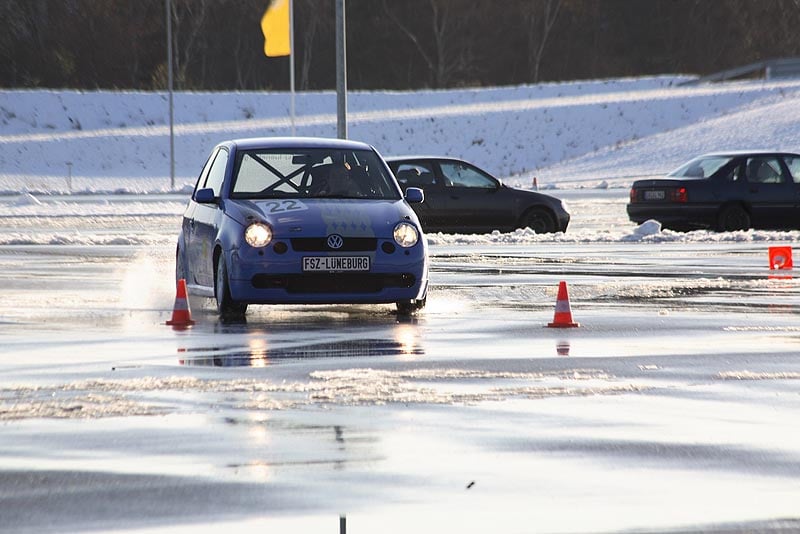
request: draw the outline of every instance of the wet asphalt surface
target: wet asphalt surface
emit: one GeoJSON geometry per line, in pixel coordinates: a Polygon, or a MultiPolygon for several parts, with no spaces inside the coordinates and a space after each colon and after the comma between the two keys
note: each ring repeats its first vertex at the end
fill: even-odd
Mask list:
{"type": "Polygon", "coordinates": [[[0,247],[0,279],[5,290],[0,325],[0,415],[3,437],[0,447],[0,532],[164,531],[338,532],[343,515],[349,532],[785,532],[800,530],[800,433],[796,422],[800,399],[800,285],[791,273],[768,270],[765,243],[623,243],[433,246],[432,290],[426,310],[412,318],[397,317],[391,306],[254,306],[244,322],[222,323],[206,301],[190,299],[195,326],[181,331],[166,326],[174,296],[170,243],[158,245],[11,245],[0,247]],[[575,329],[550,329],[560,280],[567,281],[575,329]]]}

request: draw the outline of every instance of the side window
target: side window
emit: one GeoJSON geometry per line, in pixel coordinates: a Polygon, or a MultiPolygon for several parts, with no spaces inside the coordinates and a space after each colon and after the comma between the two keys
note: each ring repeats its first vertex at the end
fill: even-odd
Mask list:
{"type": "Polygon", "coordinates": [[[800,157],[785,157],[784,160],[792,176],[794,183],[800,184],[800,157]]]}
{"type": "Polygon", "coordinates": [[[436,184],[435,176],[431,164],[426,162],[415,162],[413,163],[401,163],[397,168],[395,173],[398,181],[402,188],[411,187],[416,187],[423,188],[436,184]]]}
{"type": "Polygon", "coordinates": [[[470,166],[455,162],[443,162],[440,166],[447,186],[487,189],[495,189],[497,186],[494,180],[470,166]]]}
{"type": "Polygon", "coordinates": [[[785,178],[779,161],[777,157],[755,157],[748,158],[746,166],[746,178],[749,183],[776,184],[785,182],[785,178]]]}
{"type": "Polygon", "coordinates": [[[221,149],[218,152],[211,167],[207,178],[203,187],[213,189],[215,197],[219,197],[220,196],[228,159],[228,154],[227,150],[221,149]]]}
{"type": "Polygon", "coordinates": [[[209,157],[204,165],[202,170],[197,180],[195,185],[194,192],[204,187],[207,179],[208,174],[215,158],[218,151],[220,150],[215,150],[209,157]]]}

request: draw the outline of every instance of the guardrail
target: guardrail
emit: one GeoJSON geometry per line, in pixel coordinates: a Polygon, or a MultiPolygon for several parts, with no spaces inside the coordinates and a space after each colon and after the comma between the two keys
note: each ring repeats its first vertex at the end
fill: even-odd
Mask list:
{"type": "Polygon", "coordinates": [[[800,78],[800,57],[795,58],[783,58],[767,60],[749,64],[744,66],[729,69],[678,84],[682,86],[692,85],[696,85],[709,82],[717,82],[735,79],[763,71],[763,78],[767,80],[793,78],[800,78]]]}

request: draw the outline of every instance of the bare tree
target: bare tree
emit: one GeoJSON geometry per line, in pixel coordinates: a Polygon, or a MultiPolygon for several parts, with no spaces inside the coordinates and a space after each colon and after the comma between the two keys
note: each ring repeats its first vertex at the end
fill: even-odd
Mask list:
{"type": "Polygon", "coordinates": [[[430,16],[417,13],[412,9],[405,9],[403,14],[414,21],[414,25],[402,19],[394,8],[390,8],[386,0],[382,0],[383,10],[395,25],[411,42],[426,65],[430,75],[430,83],[434,88],[447,87],[460,76],[468,75],[474,67],[475,56],[471,39],[479,5],[474,1],[454,0],[425,0],[430,16]],[[427,35],[422,31],[426,26],[427,20],[427,35]]]}
{"type": "Polygon", "coordinates": [[[214,0],[174,0],[172,3],[173,33],[175,57],[173,58],[176,75],[175,79],[177,87],[182,87],[187,81],[187,71],[196,53],[201,57],[207,42],[203,32],[209,5],[214,0]]]}
{"type": "Polygon", "coordinates": [[[538,83],[540,78],[540,69],[546,46],[561,9],[561,0],[526,0],[523,7],[523,19],[527,32],[528,66],[532,83],[538,83]]]}
{"type": "MultiPolygon", "coordinates": [[[[295,17],[295,50],[299,50],[298,42],[302,42],[302,55],[299,67],[300,74],[297,86],[301,90],[308,90],[310,74],[315,46],[315,41],[320,30],[332,24],[332,14],[320,8],[318,0],[298,0],[295,5],[296,13],[302,13],[302,18],[295,17]],[[298,20],[302,20],[302,31],[298,31],[298,20]]],[[[332,5],[327,7],[332,11],[332,5]]]]}

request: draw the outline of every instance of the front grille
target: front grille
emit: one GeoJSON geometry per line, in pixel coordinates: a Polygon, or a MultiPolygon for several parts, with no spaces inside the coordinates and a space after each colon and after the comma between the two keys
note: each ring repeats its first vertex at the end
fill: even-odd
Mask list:
{"type": "MultiPolygon", "coordinates": [[[[377,247],[377,238],[359,237],[343,237],[343,246],[338,249],[334,249],[338,252],[354,252],[375,251],[377,247]]],[[[330,251],[334,250],[327,245],[327,237],[313,238],[294,238],[290,239],[293,250],[300,252],[313,252],[330,251]]]]}
{"type": "Polygon", "coordinates": [[[258,274],[253,277],[251,282],[255,289],[284,289],[289,293],[365,293],[377,293],[386,288],[410,288],[416,283],[415,275],[408,273],[385,274],[343,273],[321,273],[317,274],[292,274],[282,275],[258,274]]]}

